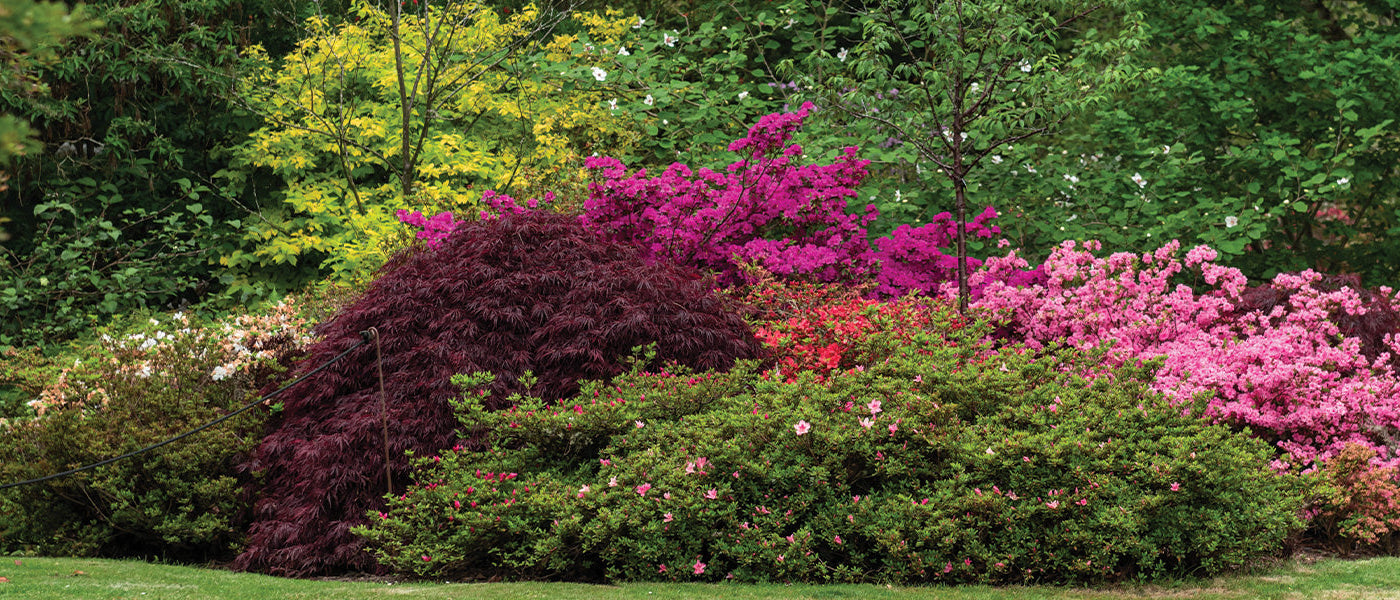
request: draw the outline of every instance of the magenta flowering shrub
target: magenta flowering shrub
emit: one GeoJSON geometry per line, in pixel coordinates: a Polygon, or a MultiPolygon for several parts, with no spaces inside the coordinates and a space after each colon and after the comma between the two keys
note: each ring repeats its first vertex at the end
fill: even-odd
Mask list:
{"type": "MultiPolygon", "coordinates": [[[[944,284],[956,285],[957,255],[945,253],[944,249],[954,246],[958,225],[948,211],[935,216],[931,222],[918,227],[902,224],[895,228],[889,236],[875,240],[876,250],[871,257],[880,263],[877,292],[885,297],[899,297],[911,292],[938,293],[944,284]]],[[[1001,232],[1000,227],[987,224],[999,215],[993,207],[989,206],[970,222],[963,224],[968,239],[979,238],[992,238],[1001,232]]],[[[1000,280],[1013,287],[1036,284],[1044,279],[1038,268],[1029,270],[1015,269],[1007,270],[998,277],[983,276],[979,281],[1000,280]]],[[[983,265],[983,261],[974,257],[967,257],[968,273],[975,271],[983,265]]],[[[982,289],[980,284],[972,289],[972,297],[979,297],[982,289]]]]}
{"type": "MultiPolygon", "coordinates": [[[[1061,341],[1082,348],[1111,343],[1110,357],[1118,364],[1164,357],[1153,386],[1181,404],[1201,395],[1210,396],[1206,416],[1248,428],[1273,442],[1292,458],[1275,464],[1308,466],[1324,461],[1352,442],[1376,450],[1382,463],[1398,464],[1395,444],[1400,438],[1400,384],[1385,351],[1372,359],[1361,352],[1361,340],[1343,334],[1331,314],[1363,315],[1368,309],[1357,292],[1347,286],[1325,291],[1319,273],[1281,274],[1269,285],[1287,300],[1266,310],[1238,310],[1246,281],[1238,271],[1215,264],[1216,252],[1200,245],[1178,258],[1179,246],[1175,241],[1148,255],[1118,253],[1102,259],[1093,254],[1099,245],[1064,243],[1041,265],[1047,279],[1043,285],[1014,288],[996,280],[985,284],[983,296],[974,306],[1004,313],[1016,335],[1035,345],[1061,341]],[[1185,284],[1188,278],[1204,289],[1200,292],[1185,284]]],[[[1013,256],[988,261],[993,270],[1023,267],[1025,261],[1013,256]]],[[[1389,353],[1397,350],[1395,336],[1383,336],[1389,353]]]]}
{"type": "Polygon", "coordinates": [[[484,400],[471,394],[456,404],[465,427],[490,431],[493,450],[454,449],[418,458],[415,485],[394,497],[357,532],[369,539],[382,564],[420,575],[619,581],[728,581],[930,583],[1069,583],[1219,572],[1275,552],[1300,523],[1299,476],[1269,470],[1269,446],[1173,408],[1147,386],[1143,369],[1125,367],[1088,383],[1074,374],[1101,357],[1076,351],[1042,354],[988,346],[983,324],[955,329],[945,323],[912,336],[882,333],[888,354],[860,368],[834,371],[821,382],[808,374],[790,382],[765,377],[751,361],[723,374],[678,369],[630,373],[609,383],[590,383],[576,396],[553,401],[522,399],[507,411],[484,411],[484,400]]]}
{"type": "MultiPolygon", "coordinates": [[[[743,265],[753,265],[782,278],[826,282],[854,283],[879,271],[877,294],[888,296],[937,292],[941,283],[954,279],[957,259],[943,250],[952,245],[957,226],[948,212],[921,226],[901,225],[871,248],[866,228],[880,215],[873,205],[866,205],[858,215],[848,212],[870,161],[856,158],[856,148],[847,148],[829,164],[802,164],[802,147],[790,142],[814,107],[809,102],[793,113],[776,113],[761,117],[745,136],[728,145],[740,157],[721,172],[675,163],[653,178],[645,169],[629,174],[622,162],[612,157],[590,157],[585,164],[596,176],[579,219],[584,225],[608,239],[639,246],[646,255],[716,272],[720,284],[744,283],[743,265]]],[[[553,194],[523,202],[490,190],[483,195],[482,218],[535,211],[555,200],[553,194]]],[[[998,214],[991,206],[964,227],[975,237],[990,238],[1001,231],[988,223],[998,214]]],[[[435,240],[445,236],[450,227],[434,226],[415,212],[410,223],[426,229],[418,237],[435,240]]],[[[1013,285],[1038,281],[1037,271],[1002,273],[1013,285]]],[[[982,261],[972,258],[968,265],[976,268],[982,261]]]]}
{"type": "Polygon", "coordinates": [[[869,161],[855,158],[856,148],[848,148],[829,165],[798,165],[803,149],[789,141],[813,107],[809,102],[796,112],[766,115],[750,128],[747,136],[731,143],[729,149],[742,157],[720,173],[703,167],[697,172],[676,162],[659,175],[651,178],[644,169],[628,175],[624,164],[612,157],[594,157],[585,162],[600,180],[590,185],[590,196],[584,206],[583,222],[606,236],[638,245],[651,255],[714,270],[724,284],[741,282],[740,263],[753,262],[779,276],[800,276],[828,282],[866,275],[870,268],[865,227],[878,216],[873,205],[865,207],[864,215],[847,214],[847,203],[856,197],[855,189],[866,176],[869,161]]]}
{"type": "Polygon", "coordinates": [[[436,248],[442,240],[448,237],[457,224],[451,212],[445,211],[437,214],[430,218],[425,217],[421,211],[414,211],[410,213],[406,210],[402,209],[395,212],[400,222],[422,229],[416,233],[416,238],[425,240],[429,247],[436,248]]]}

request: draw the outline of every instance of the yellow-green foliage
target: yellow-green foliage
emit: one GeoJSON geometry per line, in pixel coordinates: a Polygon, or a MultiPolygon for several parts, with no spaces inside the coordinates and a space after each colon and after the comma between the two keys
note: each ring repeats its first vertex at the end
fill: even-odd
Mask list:
{"type": "Polygon", "coordinates": [[[250,224],[242,248],[224,254],[222,262],[238,271],[318,267],[340,281],[354,281],[367,275],[409,238],[394,214],[397,209],[474,213],[482,191],[491,189],[520,195],[551,185],[579,186],[582,155],[620,150],[637,138],[631,119],[613,115],[601,95],[592,68],[612,69],[618,39],[636,19],[618,14],[575,13],[570,34],[549,34],[551,17],[530,6],[505,16],[478,2],[457,2],[400,17],[402,69],[397,68],[393,40],[394,16],[364,2],[357,2],[349,22],[335,25],[317,17],[307,21],[307,37],[277,65],[264,55],[240,89],[250,107],[264,116],[266,124],[235,152],[243,173],[231,176],[237,186],[253,167],[268,167],[286,182],[280,205],[266,206],[250,224]],[[405,129],[401,97],[407,97],[409,160],[405,167],[403,143],[405,129]]]}

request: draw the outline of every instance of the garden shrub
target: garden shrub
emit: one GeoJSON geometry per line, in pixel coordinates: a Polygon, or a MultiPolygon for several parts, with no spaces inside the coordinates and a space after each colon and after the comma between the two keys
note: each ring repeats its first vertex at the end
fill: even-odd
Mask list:
{"type": "MultiPolygon", "coordinates": [[[[0,421],[0,482],[7,483],[44,476],[126,453],[198,427],[254,399],[258,389],[286,370],[283,366],[310,342],[305,325],[289,302],[262,313],[236,315],[205,325],[182,313],[135,328],[104,333],[97,341],[54,360],[31,351],[11,352],[0,360],[0,377],[32,400],[0,421]]],[[[0,491],[0,552],[76,556],[160,556],[171,559],[204,560],[229,557],[242,536],[251,503],[241,492],[249,476],[234,469],[240,455],[254,447],[270,410],[260,407],[191,437],[156,450],[75,475],[0,491]]]]}
{"type": "Polygon", "coordinates": [[[813,108],[809,102],[793,113],[778,113],[762,116],[746,135],[728,146],[739,158],[720,173],[703,167],[697,173],[677,162],[656,177],[648,177],[645,168],[629,176],[622,162],[612,157],[595,157],[585,162],[600,180],[590,186],[590,196],[584,205],[583,223],[611,238],[644,247],[647,254],[716,271],[722,283],[738,283],[739,264],[751,261],[774,273],[789,276],[804,276],[828,282],[858,277],[870,271],[865,227],[878,216],[871,205],[863,215],[847,214],[847,206],[865,176],[867,161],[856,158],[856,148],[848,148],[829,165],[800,165],[802,147],[788,142],[813,108]]]}
{"type": "Polygon", "coordinates": [[[415,484],[358,531],[372,541],[381,560],[400,571],[444,576],[689,581],[1076,583],[1219,572],[1275,552],[1298,525],[1301,499],[1298,476],[1270,471],[1268,445],[1183,412],[1148,387],[1150,369],[1122,367],[1088,382],[1081,374],[1102,368],[1103,356],[1071,350],[1036,353],[1012,346],[995,351],[983,341],[989,329],[940,327],[906,341],[888,335],[886,360],[832,373],[824,382],[805,374],[790,382],[762,376],[751,361],[726,374],[636,369],[610,383],[588,383],[577,396],[558,400],[526,399],[505,412],[485,410],[484,391],[459,401],[464,427],[490,430],[491,451],[456,448],[418,458],[415,484]]]}
{"type": "MultiPolygon", "coordinates": [[[[1389,290],[1382,290],[1385,297],[1368,302],[1352,287],[1326,288],[1319,273],[1279,274],[1268,287],[1287,301],[1260,304],[1258,311],[1241,301],[1247,281],[1238,270],[1217,264],[1215,251],[1200,245],[1178,258],[1179,245],[1174,242],[1148,254],[1116,253],[1106,258],[1095,257],[1098,244],[1065,242],[1040,266],[1048,278],[1045,284],[1014,288],[999,282],[989,283],[974,306],[1004,313],[1016,335],[1033,345],[1062,343],[1086,349],[1110,342],[1112,362],[1137,362],[1164,356],[1152,386],[1182,404],[1204,394],[1211,396],[1205,416],[1251,430],[1290,455],[1276,463],[1281,469],[1291,463],[1305,467],[1326,461],[1351,442],[1372,447],[1386,464],[1397,464],[1396,446],[1400,436],[1400,381],[1383,352],[1371,360],[1362,350],[1362,339],[1344,334],[1333,315],[1349,315],[1349,320],[1394,305],[1389,290]],[[1201,293],[1186,285],[1187,280],[1199,284],[1201,293]]],[[[988,260],[993,269],[1018,269],[1026,263],[1016,257],[988,260]]],[[[1398,347],[1394,336],[1381,335],[1386,350],[1394,354],[1398,347]]]]}
{"type": "Polygon", "coordinates": [[[1374,464],[1377,454],[1375,450],[1360,444],[1348,444],[1312,475],[1322,484],[1317,489],[1317,495],[1309,509],[1311,535],[1345,556],[1359,551],[1374,550],[1393,555],[1400,551],[1400,501],[1400,486],[1397,482],[1400,471],[1397,467],[1374,464]]]}
{"type": "MultiPolygon", "coordinates": [[[[568,216],[539,211],[458,225],[437,248],[409,252],[397,257],[357,302],[324,326],[324,340],[312,349],[309,365],[318,365],[360,341],[360,332],[375,326],[382,336],[383,373],[388,407],[388,453],[395,457],[388,467],[398,490],[408,481],[407,450],[422,455],[455,445],[460,439],[448,400],[459,394],[449,379],[456,373],[484,370],[497,374],[487,406],[493,409],[507,408],[510,393],[527,392],[552,400],[573,395],[580,380],[612,377],[622,371],[619,360],[638,346],[659,343],[658,358],[710,369],[727,369],[736,359],[757,357],[760,346],[744,323],[694,270],[643,260],[635,248],[597,238],[568,216]]],[[[386,488],[385,444],[375,346],[368,344],[288,393],[282,418],[261,443],[248,467],[266,474],[247,548],[234,567],[297,576],[374,567],[374,560],[348,529],[364,521],[364,511],[381,508],[386,488]]]]}
{"type": "Polygon", "coordinates": [[[959,328],[965,320],[947,310],[942,300],[911,297],[903,301],[880,302],[864,296],[857,290],[841,286],[777,280],[765,275],[757,275],[762,278],[745,287],[745,293],[740,296],[757,318],[756,335],[770,351],[778,376],[790,381],[803,372],[810,372],[821,381],[834,370],[846,370],[885,359],[889,338],[908,343],[919,332],[932,328],[959,328]]]}
{"type": "MultiPolygon", "coordinates": [[[[951,244],[956,227],[946,211],[920,227],[902,225],[871,248],[866,227],[880,215],[873,205],[865,205],[862,215],[849,212],[870,161],[857,158],[855,147],[847,147],[829,164],[800,164],[806,156],[800,145],[789,143],[814,108],[809,102],[795,112],[767,114],[750,127],[746,136],[730,143],[728,149],[739,157],[721,172],[674,163],[659,176],[649,177],[645,168],[630,173],[618,158],[596,156],[585,161],[596,177],[579,218],[586,226],[609,239],[640,246],[646,255],[715,272],[720,283],[730,285],[745,282],[744,270],[752,266],[787,279],[854,284],[879,271],[877,292],[886,296],[937,292],[939,284],[953,277],[955,260],[942,250],[951,244]]],[[[401,210],[400,219],[422,229],[419,238],[438,240],[452,227],[452,216],[445,212],[431,218],[401,210]]],[[[523,206],[507,195],[486,192],[481,200],[490,208],[484,214],[511,214],[538,209],[540,201],[532,199],[523,206]]],[[[987,224],[997,213],[989,206],[967,229],[976,237],[990,237],[1000,230],[987,224]]],[[[1038,280],[1037,272],[1005,271],[1000,274],[1014,285],[1038,280]]]]}

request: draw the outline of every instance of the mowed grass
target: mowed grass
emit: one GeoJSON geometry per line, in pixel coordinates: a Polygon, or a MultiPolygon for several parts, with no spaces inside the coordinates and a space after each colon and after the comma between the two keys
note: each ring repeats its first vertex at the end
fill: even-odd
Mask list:
{"type": "Polygon", "coordinates": [[[1316,561],[1290,560],[1257,572],[1207,580],[1143,586],[1131,585],[1094,589],[1055,587],[892,587],[873,585],[626,584],[613,586],[560,583],[449,583],[294,580],[205,568],[156,564],[125,560],[7,557],[0,564],[0,599],[151,600],[237,599],[241,600],[414,598],[434,600],[455,599],[483,600],[529,598],[609,600],[749,599],[1010,600],[1085,598],[1106,600],[1147,598],[1228,599],[1400,599],[1400,557],[1353,560],[1325,559],[1316,561]]]}

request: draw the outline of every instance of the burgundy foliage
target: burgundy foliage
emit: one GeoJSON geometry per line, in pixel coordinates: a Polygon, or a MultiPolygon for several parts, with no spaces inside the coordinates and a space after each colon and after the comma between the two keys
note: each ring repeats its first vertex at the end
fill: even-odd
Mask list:
{"type": "MultiPolygon", "coordinates": [[[[572,218],[540,211],[461,225],[438,248],[407,253],[391,264],[363,297],[323,327],[324,340],[313,347],[306,367],[320,365],[360,340],[360,331],[376,326],[382,337],[383,369],[388,400],[390,464],[395,490],[403,490],[409,479],[407,449],[423,456],[460,443],[449,399],[461,394],[449,381],[452,374],[488,371],[497,374],[492,408],[501,408],[527,369],[539,378],[530,393],[550,401],[576,393],[580,379],[608,378],[621,372],[620,360],[636,346],[658,342],[658,358],[699,368],[728,369],[736,359],[756,357],[761,348],[747,326],[711,289],[711,284],[692,269],[640,259],[636,248],[595,238],[572,218]]],[[[234,567],[296,577],[375,568],[374,560],[349,528],[364,522],[368,511],[382,508],[386,485],[383,437],[374,344],[368,344],[285,394],[283,417],[259,446],[247,468],[265,471],[247,547],[234,567]]]]}

